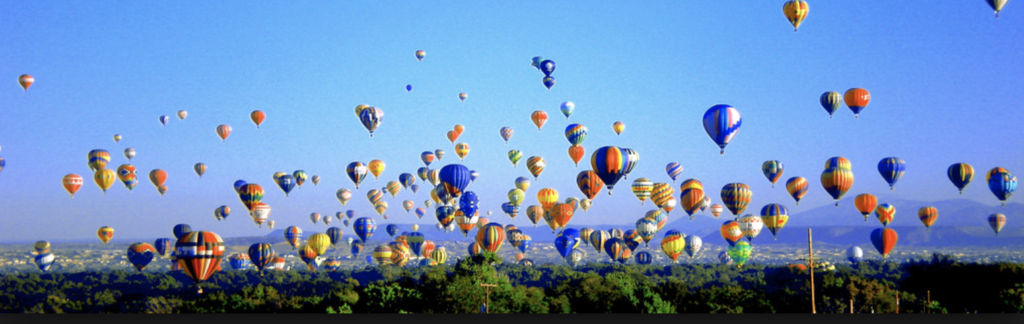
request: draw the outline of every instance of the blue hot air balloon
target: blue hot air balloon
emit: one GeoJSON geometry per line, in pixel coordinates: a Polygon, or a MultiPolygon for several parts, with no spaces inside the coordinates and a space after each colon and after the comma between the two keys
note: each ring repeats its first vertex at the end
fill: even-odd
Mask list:
{"type": "Polygon", "coordinates": [[[449,164],[440,169],[438,178],[446,191],[453,196],[459,196],[471,181],[470,169],[460,164],[449,164]]]}
{"type": "Polygon", "coordinates": [[[611,146],[606,146],[598,149],[592,153],[591,161],[593,170],[604,183],[607,187],[610,196],[614,185],[624,176],[629,159],[627,153],[617,147],[611,146]]]}
{"type": "Polygon", "coordinates": [[[707,133],[711,138],[721,149],[721,154],[724,154],[724,149],[731,141],[738,131],[741,124],[741,117],[739,111],[728,105],[720,104],[712,107],[705,112],[703,119],[703,124],[707,133]]]}
{"type": "Polygon", "coordinates": [[[573,249],[574,238],[570,237],[563,234],[559,236],[554,240],[554,244],[556,249],[560,255],[564,258],[568,256],[573,249]]]}
{"type": "Polygon", "coordinates": [[[459,201],[459,208],[462,210],[464,214],[471,217],[477,213],[479,200],[477,196],[474,192],[470,191],[466,191],[461,197],[459,201]]]}
{"type": "Polygon", "coordinates": [[[894,184],[903,176],[905,169],[905,164],[903,160],[895,157],[887,157],[880,160],[878,167],[878,171],[890,186],[891,190],[894,190],[894,184]]]}
{"type": "Polygon", "coordinates": [[[159,255],[164,257],[168,256],[173,249],[173,248],[170,238],[160,238],[155,241],[154,246],[158,254],[159,255]]]}
{"type": "Polygon", "coordinates": [[[291,175],[284,175],[275,179],[277,184],[285,194],[286,198],[296,185],[295,178],[291,175]]]}
{"type": "Polygon", "coordinates": [[[236,193],[239,194],[241,193],[241,188],[247,184],[247,182],[243,180],[237,180],[233,185],[236,193]]]}
{"type": "Polygon", "coordinates": [[[358,218],[353,225],[355,234],[364,242],[367,242],[369,238],[373,235],[377,227],[375,222],[372,218],[366,217],[358,218]]]}
{"type": "Polygon", "coordinates": [[[413,90],[412,89],[412,88],[411,84],[407,84],[406,86],[406,90],[409,91],[413,90]]]}
{"type": "Polygon", "coordinates": [[[561,111],[568,120],[569,116],[573,113],[575,107],[574,103],[570,101],[567,101],[562,103],[560,107],[561,111]]]}
{"type": "Polygon", "coordinates": [[[551,60],[543,60],[539,65],[540,70],[547,76],[550,76],[553,72],[555,70],[556,66],[555,62],[551,60]]]}
{"type": "Polygon", "coordinates": [[[547,76],[542,79],[542,81],[543,85],[549,90],[555,84],[555,80],[554,78],[550,76],[547,76]]]}
{"type": "Polygon", "coordinates": [[[1005,201],[1010,197],[1017,187],[1017,178],[1004,168],[996,167],[988,172],[986,177],[989,187],[992,192],[1002,203],[1005,207],[1005,201]]]}
{"type": "Polygon", "coordinates": [[[172,231],[174,235],[177,239],[179,239],[186,234],[192,231],[190,226],[186,224],[179,224],[175,226],[174,227],[172,231]]]}
{"type": "Polygon", "coordinates": [[[635,256],[635,261],[639,264],[643,265],[647,265],[652,263],[653,259],[650,253],[645,251],[644,251],[637,253],[635,256]]]}
{"type": "Polygon", "coordinates": [[[394,224],[388,224],[386,227],[386,232],[393,238],[398,232],[398,226],[394,224]]]}

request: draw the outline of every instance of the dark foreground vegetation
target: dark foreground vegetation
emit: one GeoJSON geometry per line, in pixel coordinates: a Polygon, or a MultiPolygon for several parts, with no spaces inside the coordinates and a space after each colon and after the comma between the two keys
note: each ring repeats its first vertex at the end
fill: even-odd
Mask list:
{"type": "MultiPolygon", "coordinates": [[[[325,312],[334,313],[392,312],[397,313],[477,313],[486,296],[481,283],[495,284],[490,293],[491,313],[602,313],[606,312],[681,313],[807,313],[811,311],[808,271],[795,268],[748,264],[742,269],[721,265],[688,265],[656,266],[593,264],[573,268],[562,265],[527,267],[502,262],[493,254],[485,253],[450,266],[426,267],[370,267],[330,272],[271,271],[262,276],[254,271],[221,271],[199,285],[206,291],[200,295],[189,277],[180,272],[139,274],[127,271],[5,275],[0,281],[0,313],[65,313],[82,312],[113,313],[325,312]]],[[[963,264],[941,254],[928,259],[901,264],[866,261],[855,266],[839,265],[835,271],[814,272],[818,313],[848,313],[852,299],[854,313],[895,313],[899,294],[899,313],[1024,313],[1024,264],[963,264]]]]}

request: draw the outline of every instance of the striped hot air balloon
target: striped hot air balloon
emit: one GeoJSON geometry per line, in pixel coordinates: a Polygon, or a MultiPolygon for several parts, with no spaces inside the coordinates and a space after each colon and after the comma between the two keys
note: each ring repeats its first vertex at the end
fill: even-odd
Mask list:
{"type": "Polygon", "coordinates": [[[881,228],[871,231],[870,238],[872,243],[883,257],[883,259],[887,257],[897,242],[898,236],[895,230],[887,228],[881,228]]]}
{"type": "Polygon", "coordinates": [[[722,201],[734,216],[739,217],[741,213],[745,210],[752,197],[752,192],[747,184],[739,183],[729,183],[722,188],[721,195],[722,201]]]}
{"type": "Polygon", "coordinates": [[[806,178],[800,177],[792,177],[787,181],[786,185],[788,193],[793,197],[798,207],[799,202],[806,193],[808,189],[808,183],[806,178]]]}
{"type": "Polygon", "coordinates": [[[679,175],[683,172],[683,168],[680,164],[675,162],[672,162],[667,164],[666,168],[666,172],[673,182],[674,183],[679,175]]]}
{"type": "Polygon", "coordinates": [[[637,198],[637,199],[641,201],[641,206],[649,198],[651,197],[653,189],[654,183],[646,178],[639,178],[634,180],[631,186],[632,191],[637,198]]]}
{"type": "Polygon", "coordinates": [[[780,161],[776,160],[765,161],[762,165],[762,171],[765,176],[771,183],[773,188],[776,182],[780,179],[782,175],[784,170],[784,166],[780,161]]]}
{"type": "Polygon", "coordinates": [[[682,255],[686,246],[685,235],[676,230],[673,230],[666,232],[660,244],[662,251],[672,260],[673,264],[678,262],[678,257],[682,255]]]}
{"type": "Polygon", "coordinates": [[[783,7],[783,11],[785,16],[794,28],[794,32],[796,32],[798,28],[807,15],[809,11],[809,6],[805,1],[799,0],[790,0],[785,3],[783,7]]]}
{"type": "Polygon", "coordinates": [[[918,212],[918,216],[920,220],[930,232],[930,227],[934,224],[937,219],[938,215],[938,210],[934,207],[929,206],[920,208],[918,212]]]}
{"type": "Polygon", "coordinates": [[[879,204],[875,209],[876,216],[881,224],[885,227],[892,222],[896,211],[895,207],[887,203],[879,204]]]}
{"type": "Polygon", "coordinates": [[[990,226],[995,232],[997,236],[1006,223],[1006,216],[1002,214],[991,214],[988,218],[988,222],[990,226]]]}
{"type": "MultiPolygon", "coordinates": [[[[179,268],[197,283],[207,280],[212,274],[220,269],[220,265],[225,249],[222,238],[215,233],[204,231],[191,232],[178,239],[175,248],[175,255],[179,268]]],[[[198,292],[202,293],[201,288],[198,292]]]]}
{"type": "Polygon", "coordinates": [[[771,203],[764,206],[761,210],[761,219],[765,227],[773,234],[773,240],[777,240],[777,233],[785,226],[788,221],[788,209],[784,206],[780,204],[771,203]]]}
{"type": "Polygon", "coordinates": [[[627,153],[617,147],[611,146],[606,146],[598,149],[593,153],[591,158],[592,168],[598,175],[606,185],[610,196],[615,184],[624,176],[629,159],[627,153]]]}
{"type": "Polygon", "coordinates": [[[947,170],[947,174],[950,180],[958,189],[961,195],[963,191],[969,184],[973,178],[974,170],[972,166],[966,163],[954,163],[947,170]]]}
{"type": "Polygon", "coordinates": [[[831,119],[834,113],[839,109],[842,104],[842,99],[841,95],[837,92],[831,91],[823,93],[819,99],[821,105],[829,114],[831,119]]]}
{"type": "Polygon", "coordinates": [[[742,123],[740,113],[734,108],[728,105],[720,104],[714,106],[707,110],[703,117],[703,125],[707,133],[711,138],[721,149],[721,154],[724,154],[724,149],[736,135],[742,123]]]}
{"type": "Polygon", "coordinates": [[[849,169],[838,167],[825,169],[821,175],[821,182],[823,187],[829,195],[833,197],[836,203],[835,204],[838,208],[839,201],[852,186],[854,179],[853,172],[849,169]]]}
{"type": "Polygon", "coordinates": [[[674,193],[674,189],[667,183],[662,183],[654,183],[652,188],[651,195],[651,200],[655,203],[657,207],[662,208],[666,206],[668,201],[672,197],[674,193]]]}

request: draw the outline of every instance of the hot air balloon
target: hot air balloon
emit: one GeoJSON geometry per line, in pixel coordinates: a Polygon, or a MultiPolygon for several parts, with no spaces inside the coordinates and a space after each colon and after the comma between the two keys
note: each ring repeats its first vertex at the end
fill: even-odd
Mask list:
{"type": "Polygon", "coordinates": [[[177,224],[177,225],[173,227],[172,232],[176,239],[176,240],[181,238],[182,237],[186,234],[192,232],[191,228],[189,225],[185,224],[177,224]]]}
{"type": "Polygon", "coordinates": [[[780,161],[776,160],[765,161],[762,165],[762,171],[766,178],[772,183],[773,189],[775,184],[782,176],[784,170],[784,166],[780,161]]]}
{"type": "Polygon", "coordinates": [[[752,253],[752,246],[748,242],[740,241],[728,249],[728,255],[738,268],[742,267],[745,263],[751,257],[752,253]]]}
{"type": "Polygon", "coordinates": [[[918,212],[918,216],[920,220],[929,231],[930,227],[934,224],[937,219],[938,215],[938,210],[934,207],[921,207],[918,212]]]}
{"type": "Polygon", "coordinates": [[[550,76],[553,72],[555,69],[555,62],[551,60],[544,60],[539,63],[538,67],[546,76],[550,76]]]}
{"type": "Polygon", "coordinates": [[[123,137],[119,134],[114,134],[113,138],[115,141],[115,143],[119,143],[119,142],[122,138],[123,137]]]}
{"type": "Polygon", "coordinates": [[[590,235],[589,241],[591,246],[593,246],[597,251],[599,253],[603,252],[604,244],[612,237],[608,231],[595,231],[590,235]]]}
{"type": "MultiPolygon", "coordinates": [[[[564,258],[569,265],[569,266],[574,267],[578,266],[582,261],[585,258],[586,254],[583,250],[578,249],[574,249],[564,258]]],[[[528,260],[527,258],[522,260],[528,260]]]]}
{"type": "Polygon", "coordinates": [[[500,224],[495,223],[491,223],[478,231],[476,237],[476,243],[478,243],[481,249],[494,253],[496,253],[504,243],[505,239],[505,232],[500,224]]]}
{"type": "Polygon", "coordinates": [[[833,197],[836,202],[836,206],[838,207],[839,201],[845,193],[849,190],[853,183],[854,178],[851,170],[847,168],[835,167],[824,170],[821,176],[821,182],[824,189],[833,197]]]}
{"type": "Polygon", "coordinates": [[[519,206],[515,205],[514,206],[511,202],[507,202],[502,204],[502,211],[508,215],[511,219],[513,219],[518,215],[519,211],[519,206]]]}
{"type": "Polygon", "coordinates": [[[571,145],[568,150],[568,154],[574,163],[574,165],[578,167],[578,164],[582,159],[585,155],[585,148],[581,145],[577,144],[575,145],[571,145]]]}
{"type": "MultiPolygon", "coordinates": [[[[223,241],[220,236],[212,232],[202,231],[198,231],[187,234],[178,240],[175,246],[175,254],[179,266],[187,275],[193,279],[196,284],[209,278],[212,274],[220,269],[220,265],[224,252],[224,246],[223,241]]],[[[203,293],[200,287],[199,293],[203,293]]]]}
{"type": "Polygon", "coordinates": [[[538,222],[543,216],[545,212],[544,207],[536,205],[532,205],[527,208],[527,216],[529,220],[533,223],[534,227],[537,227],[538,222]]]}
{"type": "Polygon", "coordinates": [[[639,154],[634,150],[627,148],[620,148],[623,154],[627,156],[626,164],[624,169],[623,178],[627,178],[629,174],[635,167],[639,160],[639,154]]]}
{"type": "MultiPolygon", "coordinates": [[[[271,211],[270,205],[261,202],[254,205],[250,212],[250,216],[257,225],[261,227],[263,222],[267,220],[271,211]]],[[[272,229],[272,225],[268,225],[272,229]]]]}
{"type": "Polygon", "coordinates": [[[872,243],[883,257],[883,258],[887,258],[888,255],[897,242],[898,236],[895,230],[887,228],[880,228],[872,231],[870,236],[872,243]]]}
{"type": "Polygon", "coordinates": [[[905,164],[903,160],[895,157],[888,157],[881,160],[878,165],[879,172],[885,180],[889,183],[891,190],[893,190],[895,183],[903,176],[905,169],[905,164]]]}
{"type": "Polygon", "coordinates": [[[704,128],[713,141],[721,148],[721,154],[724,154],[724,149],[731,141],[738,131],[742,123],[740,113],[734,108],[728,105],[720,104],[712,107],[704,113],[703,122],[704,128]]]}
{"type": "Polygon", "coordinates": [[[105,193],[113,184],[117,180],[117,176],[115,171],[108,169],[98,169],[94,174],[94,181],[101,190],[105,193]]]}
{"type": "Polygon", "coordinates": [[[350,201],[352,194],[350,193],[352,192],[347,189],[341,188],[343,189],[339,189],[336,193],[336,197],[339,201],[344,207],[347,203],[349,199],[350,201]]]}
{"type": "Polygon", "coordinates": [[[986,180],[992,193],[1001,201],[1003,206],[1005,206],[1005,201],[1010,198],[1010,197],[1015,190],[1017,185],[1017,178],[1011,174],[1005,168],[997,167],[989,171],[986,176],[986,180]]]}
{"type": "Polygon", "coordinates": [[[217,126],[216,131],[218,135],[222,140],[222,142],[226,140],[226,139],[230,134],[232,130],[231,126],[224,124],[220,124],[222,125],[217,126]]]}
{"type": "Polygon", "coordinates": [[[617,136],[621,134],[625,127],[625,125],[624,123],[620,121],[615,121],[612,126],[613,130],[617,135],[617,136]]]}
{"type": "Polygon", "coordinates": [[[313,175],[310,179],[311,179],[311,181],[314,185],[315,186],[319,184],[321,177],[317,175],[313,175]]]}
{"type": "Polygon", "coordinates": [[[178,110],[176,114],[180,121],[185,119],[187,115],[187,111],[183,110],[178,110]]]}
{"type": "Polygon", "coordinates": [[[323,215],[322,222],[323,220],[324,225],[329,225],[332,221],[332,217],[329,215],[323,215]]]}
{"type": "Polygon", "coordinates": [[[751,242],[761,231],[764,225],[764,224],[760,216],[751,214],[747,214],[743,216],[738,218],[737,222],[744,237],[745,237],[751,242]]]}
{"type": "Polygon", "coordinates": [[[276,179],[277,184],[281,190],[285,193],[287,198],[290,191],[292,191],[296,184],[293,176],[286,174],[276,179]]]}
{"type": "Polygon", "coordinates": [[[167,192],[168,188],[166,185],[161,185],[157,187],[157,190],[160,195],[164,195],[167,192]]]}
{"type": "Polygon", "coordinates": [[[252,263],[250,257],[246,254],[240,253],[236,253],[229,256],[229,262],[233,270],[246,270],[252,263]]]}
{"type": "Polygon", "coordinates": [[[425,215],[426,211],[424,208],[420,207],[421,208],[416,208],[415,212],[418,218],[422,218],[425,215]]]}
{"type": "Polygon", "coordinates": [[[692,262],[693,259],[703,246],[701,237],[695,236],[687,236],[685,239],[686,243],[685,250],[692,262]]]}
{"type": "Polygon", "coordinates": [[[877,199],[874,195],[868,194],[860,194],[855,199],[855,205],[858,210],[864,217],[866,222],[869,216],[875,209],[877,205],[877,199]]]}
{"type": "Polygon", "coordinates": [[[728,253],[728,250],[724,251],[722,251],[718,256],[719,261],[723,264],[727,265],[731,265],[733,264],[733,260],[731,258],[728,253]]]}
{"type": "Polygon", "coordinates": [[[647,212],[644,216],[645,219],[649,219],[655,222],[657,226],[657,230],[660,230],[664,226],[667,221],[667,213],[662,209],[655,209],[647,212]]]}
{"type": "Polygon", "coordinates": [[[55,262],[55,256],[51,253],[43,253],[35,256],[34,260],[38,268],[45,273],[49,270],[49,269],[55,262]]]}
{"type": "Polygon", "coordinates": [[[676,230],[667,231],[660,244],[662,250],[666,255],[674,263],[678,262],[678,258],[684,251],[686,243],[685,241],[686,235],[683,234],[676,230]]]}
{"type": "Polygon", "coordinates": [[[425,51],[421,50],[417,50],[415,53],[415,57],[416,57],[418,61],[422,61],[425,56],[425,51]]]}
{"type": "Polygon", "coordinates": [[[373,133],[376,129],[381,123],[383,119],[384,113],[380,108],[372,107],[362,109],[359,113],[359,117],[360,121],[364,127],[368,130],[371,138],[373,137],[373,133]]]}
{"type": "Polygon", "coordinates": [[[309,237],[307,241],[307,247],[311,248],[318,255],[323,255],[332,244],[331,238],[327,234],[321,233],[316,233],[309,237]]]}
{"type": "Polygon", "coordinates": [[[747,184],[739,183],[729,183],[722,188],[721,195],[722,201],[734,216],[738,217],[745,209],[749,203],[752,197],[752,192],[747,184]]]}
{"type": "Polygon", "coordinates": [[[543,171],[546,166],[546,162],[542,157],[536,156],[531,156],[527,161],[527,166],[530,172],[535,178],[535,180],[538,180],[539,174],[543,171]]]}
{"type": "Polygon", "coordinates": [[[301,170],[295,170],[292,175],[295,181],[295,184],[301,188],[302,184],[308,179],[308,176],[305,171],[301,170]]]}
{"type": "Polygon", "coordinates": [[[594,199],[603,188],[604,184],[602,180],[598,177],[597,173],[591,170],[581,171],[576,178],[577,185],[581,192],[589,199],[594,199]]]}
{"type": "Polygon", "coordinates": [[[147,265],[152,262],[156,255],[156,249],[151,245],[147,243],[138,242],[130,245],[127,250],[126,256],[130,263],[141,273],[147,265]]]}
{"type": "MultiPolygon", "coordinates": [[[[994,11],[995,13],[996,18],[1000,17],[999,16],[999,13],[1002,9],[1005,4],[1006,4],[1007,0],[986,0],[986,1],[994,11]]],[[[23,88],[25,87],[24,85],[23,88]]]]}
{"type": "Polygon", "coordinates": [[[255,243],[257,244],[252,244],[248,250],[248,256],[252,263],[256,268],[260,272],[272,266],[272,263],[277,256],[271,244],[267,243],[255,243]]]}
{"type": "Polygon", "coordinates": [[[385,186],[386,191],[390,194],[391,194],[393,198],[399,193],[402,187],[400,183],[392,180],[393,181],[388,181],[385,186]]]}
{"type": "Polygon", "coordinates": [[[690,220],[694,218],[694,214],[704,205],[707,198],[702,188],[689,187],[684,185],[681,189],[680,199],[685,212],[690,216],[690,220]]]}
{"type": "Polygon", "coordinates": [[[665,169],[668,176],[673,180],[673,184],[675,182],[678,176],[682,173],[683,169],[683,168],[680,164],[675,162],[670,162],[672,163],[668,163],[665,169]]]}
{"type": "Polygon", "coordinates": [[[589,199],[585,199],[581,200],[580,205],[581,208],[586,212],[592,205],[592,200],[588,198],[589,199]]]}
{"type": "MultiPolygon", "coordinates": [[[[330,246],[336,246],[336,244],[340,242],[343,236],[343,232],[341,228],[335,227],[331,227],[327,229],[326,234],[330,242],[330,246]]],[[[312,236],[311,238],[310,240],[312,240],[312,236]]]]}
{"type": "Polygon", "coordinates": [[[49,242],[45,241],[37,241],[33,246],[37,254],[42,254],[49,253],[51,245],[49,242]]]}
{"type": "Polygon", "coordinates": [[[674,190],[668,183],[659,183],[653,183],[651,194],[651,200],[655,203],[657,207],[662,208],[666,206],[668,201],[673,198],[674,190]]]}
{"type": "Polygon", "coordinates": [[[863,250],[857,246],[853,246],[848,249],[847,250],[846,254],[847,256],[847,260],[854,264],[858,263],[862,260],[863,256],[863,250]]]}
{"type": "Polygon", "coordinates": [[[525,192],[527,191],[530,186],[531,182],[525,177],[517,177],[515,181],[515,187],[525,192]]]}
{"type": "Polygon", "coordinates": [[[638,253],[635,256],[635,260],[638,264],[645,265],[651,264],[653,260],[653,258],[649,252],[643,251],[638,253]]]}
{"type": "Polygon", "coordinates": [[[772,203],[764,206],[761,210],[761,215],[760,217],[765,227],[769,229],[773,236],[773,240],[777,240],[777,233],[785,226],[788,221],[788,210],[784,205],[772,203]]]}
{"type": "Polygon", "coordinates": [[[551,208],[550,213],[552,216],[555,223],[560,228],[566,227],[568,223],[574,215],[574,209],[573,205],[569,204],[561,203],[557,203],[551,208]]]}
{"type": "Polygon", "coordinates": [[[110,156],[108,151],[100,149],[91,150],[88,154],[88,165],[91,171],[103,170],[110,160],[110,156]]]}
{"type": "Polygon", "coordinates": [[[407,213],[411,211],[415,205],[413,204],[416,204],[412,201],[410,200],[404,200],[402,204],[404,209],[408,212],[407,213]]]}
{"type": "Polygon", "coordinates": [[[126,158],[130,161],[136,155],[136,151],[132,148],[127,148],[124,150],[124,154],[126,158]]]}
{"type": "Polygon", "coordinates": [[[962,196],[963,189],[971,182],[974,174],[974,170],[972,166],[966,163],[955,163],[948,168],[947,173],[950,180],[959,190],[962,196]]]}
{"type": "Polygon", "coordinates": [[[368,239],[372,236],[376,229],[376,222],[371,218],[363,217],[356,220],[353,226],[354,231],[361,241],[368,242],[368,239]]]}
{"type": "Polygon", "coordinates": [[[608,240],[604,244],[604,252],[611,258],[613,262],[617,261],[624,264],[629,260],[632,255],[632,251],[626,243],[626,241],[620,238],[613,238],[608,240]]]}
{"type": "Polygon", "coordinates": [[[315,212],[310,214],[310,221],[314,224],[316,224],[322,217],[319,213],[315,213],[315,212]]]}
{"type": "Polygon", "coordinates": [[[1001,230],[1004,226],[1006,221],[1006,216],[1002,214],[991,214],[988,218],[988,222],[990,226],[995,232],[997,236],[1001,230]]]}
{"type": "Polygon", "coordinates": [[[219,207],[218,207],[214,210],[214,214],[215,218],[219,221],[225,219],[230,213],[230,209],[227,205],[223,205],[219,207]]]}
{"type": "Polygon", "coordinates": [[[347,174],[352,181],[355,185],[357,190],[359,185],[367,175],[369,171],[367,166],[360,162],[356,161],[349,164],[346,169],[347,174]]]}
{"type": "Polygon", "coordinates": [[[806,193],[808,189],[808,184],[806,179],[802,177],[791,177],[786,183],[787,190],[796,202],[797,207],[800,200],[806,193]]]}
{"type": "Polygon", "coordinates": [[[844,100],[846,104],[855,115],[855,118],[859,118],[859,114],[868,104],[870,100],[870,95],[868,91],[864,89],[860,88],[850,88],[844,95],[844,100]]]}
{"type": "Polygon", "coordinates": [[[896,211],[894,206],[885,203],[878,205],[875,209],[875,213],[880,223],[884,226],[886,226],[891,223],[894,217],[896,211]]]}
{"type": "Polygon", "coordinates": [[[542,82],[547,89],[550,90],[551,87],[555,84],[555,80],[554,78],[550,76],[547,76],[542,79],[542,82]]]}
{"type": "Polygon", "coordinates": [[[535,110],[531,115],[531,119],[534,125],[536,125],[538,129],[538,131],[540,131],[542,127],[546,122],[548,118],[548,117],[547,113],[541,110],[535,110]]]}
{"type": "Polygon", "coordinates": [[[538,191],[537,195],[537,199],[544,209],[545,210],[550,210],[558,201],[558,193],[555,189],[549,188],[545,188],[538,191]]]}
{"type": "Polygon", "coordinates": [[[720,227],[720,232],[722,236],[727,242],[730,246],[734,246],[743,236],[743,234],[738,222],[734,221],[727,221],[720,227]]]}
{"type": "Polygon", "coordinates": [[[515,206],[519,206],[525,198],[525,192],[520,189],[513,189],[508,192],[507,197],[509,200],[510,205],[515,206]]]}
{"type": "Polygon", "coordinates": [[[800,0],[792,0],[786,2],[783,7],[784,14],[788,21],[792,24],[794,28],[794,32],[796,32],[799,26],[806,16],[808,14],[809,8],[808,4],[804,1],[800,0]]]}
{"type": "Polygon", "coordinates": [[[388,203],[384,201],[381,201],[373,205],[376,212],[380,215],[386,220],[388,217],[385,213],[388,207],[388,203]]]}
{"type": "Polygon", "coordinates": [[[22,90],[27,92],[27,90],[34,82],[34,78],[28,74],[24,74],[19,76],[18,81],[19,85],[24,89],[22,90]]]}
{"type": "Polygon", "coordinates": [[[285,229],[283,234],[285,239],[287,243],[293,247],[293,249],[297,249],[301,245],[302,241],[303,231],[299,227],[295,226],[290,226],[285,229]]]}
{"type": "Polygon", "coordinates": [[[161,115],[159,118],[160,123],[165,126],[170,119],[171,118],[165,115],[161,115]]]}
{"type": "Polygon", "coordinates": [[[460,144],[456,144],[455,149],[456,154],[460,157],[460,160],[464,160],[464,157],[469,153],[470,149],[468,144],[464,143],[458,143],[460,144]]]}
{"type": "Polygon", "coordinates": [[[646,246],[648,246],[651,239],[654,238],[659,228],[653,220],[645,218],[641,218],[635,224],[636,228],[636,232],[643,240],[646,246]]]}
{"type": "Polygon", "coordinates": [[[720,204],[714,204],[710,207],[713,217],[717,218],[724,210],[724,207],[720,204]]]}
{"type": "Polygon", "coordinates": [[[566,127],[565,132],[565,136],[571,145],[580,145],[585,140],[587,133],[587,129],[584,125],[578,124],[571,124],[566,127]]]}
{"type": "Polygon", "coordinates": [[[819,99],[821,105],[829,114],[831,119],[834,113],[839,109],[842,103],[842,99],[839,93],[832,91],[824,92],[819,99]]]}
{"type": "Polygon", "coordinates": [[[598,175],[608,188],[609,195],[611,195],[614,185],[625,175],[626,167],[629,162],[629,158],[626,153],[618,147],[610,146],[606,146],[600,148],[593,153],[591,160],[593,169],[598,175]]]}
{"type": "Polygon", "coordinates": [[[463,92],[464,93],[459,93],[458,98],[459,96],[460,101],[464,102],[468,95],[467,93],[463,92]]]}
{"type": "Polygon", "coordinates": [[[470,183],[470,170],[461,164],[449,164],[440,169],[438,177],[441,184],[445,191],[453,196],[457,196],[461,194],[470,183]]]}

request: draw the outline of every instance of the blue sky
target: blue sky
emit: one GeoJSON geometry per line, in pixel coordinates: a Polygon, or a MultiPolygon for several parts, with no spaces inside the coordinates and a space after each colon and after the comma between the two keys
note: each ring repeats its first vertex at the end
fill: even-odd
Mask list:
{"type": "MultiPolygon", "coordinates": [[[[517,176],[528,176],[526,157],[543,156],[549,165],[528,192],[522,208],[536,203],[536,191],[550,186],[563,197],[583,197],[575,185],[576,173],[589,168],[589,162],[573,167],[563,131],[570,122],[588,126],[587,155],[605,144],[633,148],[642,160],[610,197],[603,190],[589,213],[578,212],[571,225],[620,224],[628,228],[652,206],[641,206],[628,187],[639,176],[667,183],[664,165],[675,160],[685,167],[680,179],[699,178],[716,204],[723,184],[745,182],[754,192],[750,213],[773,201],[789,206],[791,214],[833,202],[818,181],[825,159],[841,155],[851,160],[856,181],[842,203],[852,214],[852,196],[867,192],[886,197],[930,201],[961,198],[944,173],[950,163],[970,162],[978,173],[962,197],[998,207],[983,174],[996,165],[1017,173],[1024,169],[1024,146],[1018,126],[1024,115],[1017,107],[1024,71],[1020,58],[1024,19],[1011,3],[997,20],[984,2],[952,3],[814,1],[801,29],[795,34],[780,10],[784,1],[730,2],[527,2],[469,1],[442,2],[234,1],[130,2],[0,1],[0,45],[0,75],[11,81],[0,93],[0,155],[8,164],[0,173],[0,237],[7,241],[93,238],[100,225],[115,227],[115,239],[169,237],[172,225],[182,223],[228,236],[261,235],[231,187],[238,178],[262,185],[278,227],[298,225],[308,232],[322,232],[326,226],[309,224],[309,213],[331,214],[350,209],[386,222],[435,224],[430,214],[421,220],[401,209],[401,200],[411,199],[419,206],[429,197],[428,186],[390,198],[389,221],[377,218],[364,193],[421,166],[419,152],[441,148],[448,153],[433,169],[459,160],[444,134],[458,123],[467,127],[460,140],[472,148],[462,163],[482,174],[469,188],[481,196],[481,210],[493,210],[492,222],[508,223],[499,208],[517,176]],[[127,162],[121,153],[125,147],[135,147],[140,184],[130,193],[118,182],[105,195],[93,184],[85,155],[94,148],[111,151],[110,169],[127,162]],[[722,156],[700,124],[704,111],[716,104],[731,104],[742,113],[743,127],[722,156]],[[868,88],[873,99],[857,120],[845,106],[831,120],[817,102],[821,92],[868,88]],[[286,198],[271,180],[273,172],[298,170],[323,177],[318,187],[308,183],[286,198]],[[387,168],[379,181],[369,177],[357,191],[344,173],[348,162],[385,160],[387,168]],[[879,160],[890,155],[905,159],[908,170],[892,192],[875,168],[879,160]],[[386,118],[371,140],[352,111],[360,103],[383,108],[386,118]],[[548,92],[540,82],[544,75],[529,65],[533,55],[556,61],[556,85],[548,92]],[[797,208],[782,185],[792,175],[808,178],[811,189],[797,208]],[[759,169],[762,161],[780,159],[786,166],[782,181],[773,190],[759,169]],[[78,173],[87,181],[72,200],[59,184],[66,173],[78,173]],[[155,167],[168,171],[168,193],[161,197],[145,175],[155,167]],[[552,117],[539,133],[530,122],[530,112],[541,109],[552,117]],[[355,191],[352,201],[343,208],[333,196],[340,187],[355,191]],[[160,126],[157,117],[187,109],[189,117],[160,126]],[[25,93],[16,84],[17,75],[32,74],[37,82],[25,93]],[[567,122],[557,108],[562,101],[574,101],[577,110],[567,122]],[[253,109],[266,111],[267,119],[258,131],[248,118],[253,109]],[[211,214],[221,204],[233,208],[228,220],[218,223],[211,214]],[[525,156],[516,169],[507,161],[506,151],[519,148],[525,156]],[[230,124],[235,132],[223,143],[214,131],[218,124],[230,124]],[[516,131],[507,146],[497,133],[504,125],[516,131]],[[209,167],[201,180],[191,170],[197,161],[209,167]],[[617,119],[627,124],[620,137],[610,129],[617,119]],[[412,54],[421,49],[428,53],[421,63],[412,54]],[[111,140],[114,133],[125,136],[119,144],[111,140]],[[470,94],[465,102],[458,101],[460,91],[470,94]]],[[[695,224],[694,229],[720,225],[709,220],[695,224]]],[[[512,223],[528,225],[524,212],[512,223]]],[[[685,216],[679,207],[670,218],[685,216]]],[[[853,216],[847,225],[864,223],[853,216]]]]}

